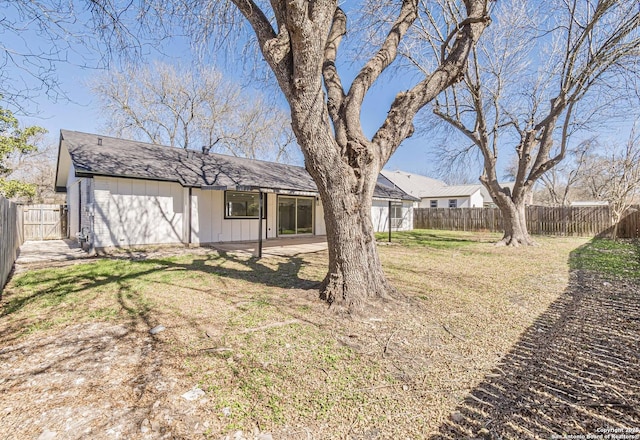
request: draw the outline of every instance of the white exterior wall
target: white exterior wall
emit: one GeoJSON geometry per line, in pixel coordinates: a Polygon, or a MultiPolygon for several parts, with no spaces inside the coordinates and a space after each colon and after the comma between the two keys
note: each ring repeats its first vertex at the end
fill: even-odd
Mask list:
{"type": "Polygon", "coordinates": [[[434,197],[428,198],[423,198],[418,206],[421,208],[431,208],[430,202],[433,200],[437,200],[438,204],[437,208],[449,208],[449,200],[456,199],[457,201],[457,208],[469,208],[476,207],[480,208],[483,207],[483,198],[479,190],[471,196],[459,197],[448,197],[438,198],[434,197]]]}
{"type": "MultiPolygon", "coordinates": [[[[93,232],[94,247],[99,248],[125,246],[187,243],[189,228],[191,229],[191,243],[196,244],[239,241],[254,241],[258,239],[258,219],[224,219],[224,191],[192,189],[191,202],[189,206],[189,190],[176,183],[105,177],[75,179],[72,172],[67,189],[70,231],[72,238],[84,226],[93,232]],[[80,189],[82,192],[82,207],[78,207],[80,189]],[[189,208],[191,208],[191,223],[189,224],[189,208]],[[82,216],[82,224],[78,221],[82,216]]],[[[265,239],[277,237],[277,194],[266,193],[266,218],[263,222],[265,239]]],[[[373,200],[372,217],[375,230],[379,232],[388,230],[388,201],[373,200]]],[[[321,201],[317,200],[314,206],[314,235],[326,235],[326,229],[321,201]]],[[[403,202],[402,212],[404,220],[401,228],[396,230],[413,230],[413,202],[403,202]]]]}
{"type": "Polygon", "coordinates": [[[477,191],[477,192],[473,194],[470,198],[470,202],[469,200],[470,206],[468,207],[481,208],[484,206],[484,199],[482,195],[481,191],[477,191]]]}
{"type": "Polygon", "coordinates": [[[100,248],[116,246],[125,246],[159,244],[177,244],[183,242],[185,212],[184,189],[176,183],[105,177],[94,177],[93,206],[95,247],[100,248]]]}
{"type": "Polygon", "coordinates": [[[79,178],[79,188],[81,195],[80,224],[80,231],[84,233],[90,233],[93,229],[93,178],[79,178]]]}
{"type": "MultiPolygon", "coordinates": [[[[239,241],[258,241],[258,219],[224,219],[224,191],[205,190],[193,189],[191,205],[192,219],[192,243],[198,244],[239,241]]],[[[266,217],[263,221],[263,239],[277,238],[277,193],[266,193],[266,217]]],[[[321,201],[316,201],[314,208],[314,235],[326,235],[326,231],[321,201]]]]}
{"type": "MultiPolygon", "coordinates": [[[[224,191],[193,189],[191,202],[192,222],[192,243],[197,244],[238,241],[251,241],[258,240],[258,219],[224,219],[224,191]]],[[[263,238],[276,238],[276,194],[266,193],[266,210],[267,218],[263,222],[263,238]]]]}
{"type": "MultiPolygon", "coordinates": [[[[372,220],[375,233],[376,232],[383,232],[388,231],[389,211],[389,205],[388,201],[382,200],[373,200],[372,207],[372,220]]],[[[402,227],[391,229],[394,231],[407,231],[413,229],[413,202],[407,201],[402,201],[402,212],[403,218],[402,227]]]]}
{"type": "Polygon", "coordinates": [[[89,178],[76,178],[73,166],[71,166],[67,187],[66,200],[68,208],[68,214],[69,234],[70,238],[75,238],[80,231],[90,232],[92,229],[92,221],[93,179],[89,178]]]}
{"type": "Polygon", "coordinates": [[[75,176],[75,171],[73,166],[71,166],[68,179],[67,186],[66,199],[68,210],[68,214],[69,234],[70,238],[75,238],[77,233],[80,231],[79,212],[80,208],[79,203],[79,184],[78,180],[75,176]]]}
{"type": "Polygon", "coordinates": [[[322,202],[318,196],[315,203],[315,210],[314,217],[315,221],[314,230],[315,235],[326,235],[326,227],[324,219],[324,213],[323,206],[322,202]]]}

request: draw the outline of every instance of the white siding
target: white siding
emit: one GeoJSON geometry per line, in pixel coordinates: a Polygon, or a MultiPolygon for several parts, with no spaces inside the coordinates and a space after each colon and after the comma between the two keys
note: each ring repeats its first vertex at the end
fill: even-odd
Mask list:
{"type": "Polygon", "coordinates": [[[425,198],[422,199],[419,205],[420,208],[431,208],[430,202],[433,200],[437,200],[437,208],[449,208],[449,200],[455,199],[457,202],[457,208],[483,207],[483,199],[480,191],[478,191],[470,196],[461,197],[425,198]]]}
{"type": "Polygon", "coordinates": [[[183,242],[185,212],[184,189],[176,183],[102,177],[94,177],[94,222],[95,246],[99,248],[103,247],[160,244],[177,244],[183,242]]]}
{"type": "MultiPolygon", "coordinates": [[[[176,183],[105,177],[94,177],[93,179],[69,180],[68,196],[71,235],[78,232],[80,215],[94,232],[95,248],[125,246],[186,243],[189,229],[191,229],[191,242],[195,244],[240,241],[254,241],[258,239],[258,219],[224,219],[224,191],[213,191],[193,189],[189,205],[189,190],[176,183]],[[79,185],[82,185],[83,208],[79,211],[77,206],[79,185]],[[191,224],[187,221],[191,210],[191,224]]],[[[277,194],[266,194],[267,219],[263,223],[263,238],[275,238],[277,230],[277,194]]],[[[372,219],[376,231],[388,231],[388,201],[373,200],[372,219]]],[[[316,201],[315,206],[315,235],[327,235],[321,201],[316,201]]],[[[413,226],[413,213],[412,202],[403,202],[403,227],[393,230],[411,230],[413,226]]]]}
{"type": "MultiPolygon", "coordinates": [[[[258,219],[224,219],[224,191],[192,189],[192,243],[197,244],[238,241],[251,241],[258,240],[258,219]]],[[[266,194],[266,210],[267,218],[263,222],[263,238],[274,238],[276,230],[276,194],[266,194]]]]}
{"type": "MultiPolygon", "coordinates": [[[[375,232],[383,232],[388,231],[389,227],[389,202],[382,200],[374,200],[372,206],[372,221],[375,232]]],[[[402,201],[402,212],[403,220],[400,228],[393,228],[394,231],[405,231],[413,229],[413,202],[407,201],[402,201]]],[[[394,202],[395,205],[398,202],[394,202]]]]}
{"type": "Polygon", "coordinates": [[[480,190],[479,190],[470,197],[470,206],[468,207],[482,208],[484,205],[484,199],[480,190]]]}
{"type": "Polygon", "coordinates": [[[315,220],[314,235],[326,235],[326,227],[324,217],[323,205],[321,201],[318,196],[315,203],[315,220]]]}

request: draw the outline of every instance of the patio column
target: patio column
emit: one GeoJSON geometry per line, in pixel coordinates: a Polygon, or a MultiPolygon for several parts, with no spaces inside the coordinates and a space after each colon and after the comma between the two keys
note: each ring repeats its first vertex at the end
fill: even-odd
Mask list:
{"type": "Polygon", "coordinates": [[[258,235],[258,243],[257,258],[262,258],[263,239],[262,236],[263,222],[262,224],[263,210],[263,192],[259,190],[258,223],[259,228],[258,235]]]}

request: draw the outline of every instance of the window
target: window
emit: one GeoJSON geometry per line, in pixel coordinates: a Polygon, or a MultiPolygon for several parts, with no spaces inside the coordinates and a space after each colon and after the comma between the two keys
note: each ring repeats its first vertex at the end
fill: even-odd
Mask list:
{"type": "MultiPolygon", "coordinates": [[[[258,218],[259,204],[259,193],[255,192],[225,191],[225,218],[258,218]]],[[[263,204],[263,218],[266,218],[265,207],[263,204]]]]}
{"type": "Polygon", "coordinates": [[[438,201],[436,200],[430,200],[430,208],[437,208],[438,206],[438,201]]]}
{"type": "Polygon", "coordinates": [[[391,207],[391,225],[392,229],[397,229],[402,227],[403,221],[402,204],[392,204],[391,207]]]}
{"type": "Polygon", "coordinates": [[[457,199],[449,199],[448,206],[449,204],[449,208],[457,208],[457,199]]]}

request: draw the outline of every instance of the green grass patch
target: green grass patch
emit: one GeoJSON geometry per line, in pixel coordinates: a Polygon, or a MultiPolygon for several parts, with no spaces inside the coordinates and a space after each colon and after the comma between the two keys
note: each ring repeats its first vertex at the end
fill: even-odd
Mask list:
{"type": "Polygon", "coordinates": [[[570,262],[572,268],[596,271],[612,276],[631,279],[640,279],[640,241],[616,241],[604,238],[595,238],[588,243],[575,250],[571,253],[570,262]]]}
{"type": "MultiPolygon", "coordinates": [[[[406,231],[392,232],[392,242],[406,247],[426,247],[436,249],[457,249],[483,242],[499,240],[499,235],[495,234],[486,233],[451,231],[429,230],[416,229],[411,231],[406,231]]],[[[375,233],[377,242],[384,242],[388,241],[388,232],[375,233]]]]}

